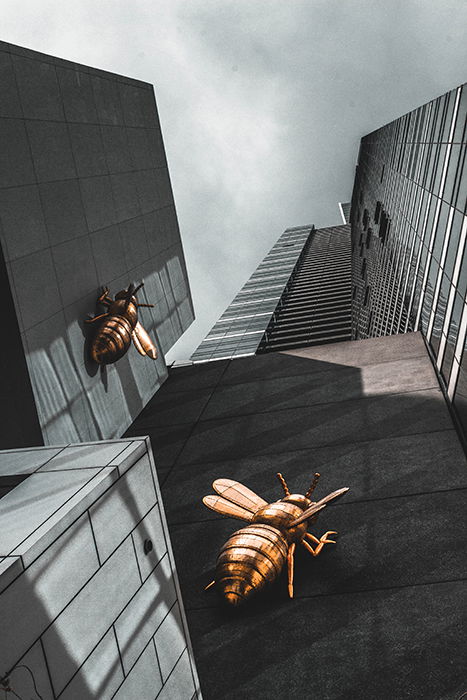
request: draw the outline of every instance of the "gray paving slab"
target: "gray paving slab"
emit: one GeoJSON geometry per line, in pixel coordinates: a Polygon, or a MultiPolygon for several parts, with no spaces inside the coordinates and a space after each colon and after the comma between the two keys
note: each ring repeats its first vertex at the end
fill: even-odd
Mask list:
{"type": "Polygon", "coordinates": [[[38,188],[35,184],[21,187],[15,187],[0,190],[0,204],[3,240],[6,244],[7,258],[11,260],[40,250],[49,246],[49,241],[42,211],[38,188]]]}
{"type": "Polygon", "coordinates": [[[56,620],[54,625],[45,632],[42,638],[55,693],[58,695],[100,641],[120,612],[132,597],[140,584],[131,538],[128,538],[97,572],[88,585],[83,588],[56,620]]]}
{"type": "Polygon", "coordinates": [[[15,630],[14,636],[0,635],[0,655],[5,671],[16,663],[32,644],[49,626],[60,612],[72,599],[98,569],[99,563],[87,515],[85,514],[57,539],[49,548],[3,591],[0,597],[0,609],[5,630],[15,630]],[[62,575],[65,570],[68,576],[62,575]]]}
{"type": "Polygon", "coordinates": [[[122,126],[106,124],[101,124],[101,136],[106,160],[108,167],[110,173],[129,172],[132,168],[132,163],[130,156],[127,137],[126,128],[122,126]]]}
{"type": "Polygon", "coordinates": [[[99,229],[108,227],[116,222],[116,217],[110,179],[108,175],[80,179],[80,186],[85,214],[89,231],[95,231],[99,229]]]}
{"type": "Polygon", "coordinates": [[[314,447],[378,439],[400,435],[407,435],[451,428],[452,423],[440,390],[432,389],[423,391],[375,397],[314,406],[309,406],[218,420],[198,421],[178,458],[178,464],[212,461],[314,447]]]}
{"type": "Polygon", "coordinates": [[[166,555],[147,579],[115,622],[115,629],[122,658],[124,670],[127,675],[146,645],[155,634],[157,629],[164,619],[176,600],[176,594],[168,556],[166,555]]]}
{"type": "Polygon", "coordinates": [[[103,286],[110,286],[113,280],[125,274],[127,269],[126,261],[118,224],[113,225],[93,232],[90,236],[93,257],[97,273],[99,284],[103,286]],[[111,250],[112,254],[108,255],[111,250]]]}
{"type": "MultiPolygon", "coordinates": [[[[386,394],[394,394],[438,387],[439,385],[429,358],[425,356],[366,366],[360,369],[350,368],[336,368],[330,364],[328,371],[321,371],[309,375],[267,379],[216,388],[201,416],[202,420],[262,412],[298,406],[305,406],[343,401],[366,396],[378,396],[386,394]]],[[[177,398],[183,410],[184,401],[182,394],[177,394],[177,398]]]]}
{"type": "MultiPolygon", "coordinates": [[[[154,638],[157,653],[163,682],[165,683],[173,670],[186,647],[186,643],[178,604],[176,602],[159,627],[154,638]]],[[[191,671],[188,673],[192,683],[191,671]]]]}
{"type": "Polygon", "coordinates": [[[118,84],[113,80],[106,76],[101,75],[99,72],[92,71],[90,75],[99,122],[102,124],[117,125],[123,125],[123,115],[118,88],[118,84]]]}
{"type": "Polygon", "coordinates": [[[55,67],[52,63],[42,60],[44,57],[37,54],[31,57],[19,56],[15,53],[12,57],[21,102],[24,116],[29,119],[39,119],[64,120],[64,114],[55,67]]]}
{"type": "Polygon", "coordinates": [[[158,696],[158,700],[169,700],[173,698],[191,698],[192,694],[195,689],[188,652],[186,649],[180,657],[176,665],[164,686],[158,696]]]}
{"type": "Polygon", "coordinates": [[[11,262],[11,269],[25,330],[52,316],[62,306],[50,249],[44,249],[11,262]]]}
{"type": "Polygon", "coordinates": [[[49,460],[44,466],[40,468],[40,471],[57,471],[75,469],[84,469],[108,466],[110,465],[115,466],[118,462],[118,457],[128,446],[125,441],[117,441],[115,442],[99,443],[79,445],[71,445],[64,448],[49,460]]]}
{"type": "Polygon", "coordinates": [[[90,516],[100,558],[103,563],[106,559],[140,522],[157,501],[148,456],[145,455],[139,459],[138,463],[131,467],[98,502],[89,509],[90,516]]]}
{"type": "Polygon", "coordinates": [[[175,467],[166,480],[163,488],[165,509],[168,521],[172,523],[218,518],[218,514],[202,506],[202,497],[212,492],[211,485],[216,478],[226,477],[242,482],[270,503],[281,497],[282,489],[274,474],[281,471],[293,492],[305,493],[316,471],[321,475],[317,495],[335,490],[344,484],[351,487],[345,502],[406,495],[467,487],[467,467],[464,454],[455,431],[451,430],[403,436],[304,450],[289,451],[216,462],[207,462],[194,465],[175,467]],[[440,477],[440,464],[444,466],[440,477]]]}
{"type": "Polygon", "coordinates": [[[26,122],[26,127],[38,183],[74,178],[77,176],[70,140],[66,124],[53,121],[36,121],[32,120],[26,122]]]}
{"type": "Polygon", "coordinates": [[[152,641],[150,641],[134,666],[130,674],[126,677],[124,682],[114,696],[114,700],[127,700],[130,698],[138,698],[138,700],[154,700],[162,687],[162,683],[158,666],[156,653],[152,641]]]}
{"type": "Polygon", "coordinates": [[[64,306],[68,306],[88,294],[91,289],[99,290],[99,282],[93,260],[93,253],[89,236],[87,234],[55,246],[52,251],[57,280],[64,306]]]}
{"type": "Polygon", "coordinates": [[[17,556],[0,556],[0,593],[16,578],[24,571],[21,557],[17,556]]]}
{"type": "Polygon", "coordinates": [[[48,448],[37,448],[20,450],[4,451],[0,451],[0,475],[23,474],[32,473],[48,462],[54,457],[59,454],[63,448],[48,448]]]}
{"type": "Polygon", "coordinates": [[[0,187],[5,187],[34,184],[36,180],[30,150],[26,129],[22,119],[2,118],[0,122],[0,187]]]}
{"type": "Polygon", "coordinates": [[[204,700],[232,699],[240,697],[271,698],[308,697],[311,689],[314,696],[328,700],[343,700],[347,698],[397,698],[401,700],[418,700],[422,697],[432,700],[451,700],[465,693],[465,674],[464,653],[466,642],[467,585],[464,581],[345,595],[335,595],[270,604],[237,614],[220,609],[191,611],[188,616],[204,700]],[[212,673],[213,657],[222,673],[212,673]]]}
{"type": "Polygon", "coordinates": [[[11,56],[7,51],[0,50],[0,78],[2,86],[2,100],[0,108],[0,117],[21,118],[22,114],[21,106],[15,77],[12,63],[11,56]]]}
{"type": "Polygon", "coordinates": [[[24,698],[32,697],[40,695],[43,700],[55,700],[49,678],[45,659],[40,642],[38,640],[31,648],[24,657],[19,660],[17,668],[11,673],[9,685],[17,696],[24,698]]]}
{"type": "Polygon", "coordinates": [[[78,180],[72,179],[70,180],[58,181],[47,183],[42,183],[39,188],[43,211],[51,247],[64,242],[81,236],[87,233],[87,228],[78,180]]]}
{"type": "Polygon", "coordinates": [[[108,168],[105,156],[100,127],[98,124],[73,123],[68,125],[73,155],[75,161],[78,177],[91,177],[108,173],[108,168]]]}
{"type": "Polygon", "coordinates": [[[195,423],[205,411],[205,408],[209,401],[212,394],[212,389],[202,389],[185,392],[181,392],[173,393],[169,391],[164,392],[162,387],[161,392],[161,396],[157,396],[147,405],[136,419],[133,424],[135,428],[143,432],[150,427],[157,427],[165,425],[175,425],[187,423],[195,423]]]}
{"type": "Polygon", "coordinates": [[[65,67],[57,67],[56,70],[66,119],[70,122],[86,122],[97,123],[97,112],[94,100],[94,94],[91,79],[88,73],[81,70],[76,70],[65,67]]]}
{"type": "Polygon", "coordinates": [[[61,700],[75,700],[79,698],[93,697],[102,700],[110,699],[124,680],[123,672],[119,658],[119,654],[113,627],[111,627],[63,691],[60,696],[61,700]]]}
{"type": "Polygon", "coordinates": [[[156,504],[142,520],[132,532],[132,537],[134,542],[135,550],[141,576],[144,581],[157,565],[167,551],[167,545],[161,518],[160,509],[160,504],[156,504]],[[150,542],[151,547],[147,546],[150,542]]]}

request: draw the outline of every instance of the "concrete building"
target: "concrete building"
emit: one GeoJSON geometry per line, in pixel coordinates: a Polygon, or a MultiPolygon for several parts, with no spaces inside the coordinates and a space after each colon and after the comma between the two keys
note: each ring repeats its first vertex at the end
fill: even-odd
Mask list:
{"type": "Polygon", "coordinates": [[[435,361],[442,385],[464,430],[467,426],[467,356],[465,352],[467,325],[467,252],[465,244],[467,233],[466,203],[467,199],[466,124],[467,102],[467,85],[463,85],[420,107],[364,137],[361,143],[352,200],[353,289],[353,338],[363,338],[420,330],[426,338],[435,361]]]}
{"type": "Polygon", "coordinates": [[[152,85],[0,42],[1,85],[0,90],[0,266],[3,330],[9,342],[1,345],[3,407],[0,424],[0,445],[4,448],[120,437],[167,376],[164,355],[194,319],[187,275],[152,85]],[[102,371],[88,359],[86,343],[91,331],[83,322],[96,308],[96,299],[103,286],[109,286],[112,296],[133,281],[146,283],[139,300],[154,304],[154,309],[141,309],[141,322],[160,348],[158,361],[143,360],[132,347],[123,359],[102,371]]]}
{"type": "Polygon", "coordinates": [[[281,236],[189,359],[195,362],[201,362],[252,355],[258,352],[264,352],[350,339],[351,266],[350,227],[338,226],[317,230],[313,226],[289,228],[281,236]]]}

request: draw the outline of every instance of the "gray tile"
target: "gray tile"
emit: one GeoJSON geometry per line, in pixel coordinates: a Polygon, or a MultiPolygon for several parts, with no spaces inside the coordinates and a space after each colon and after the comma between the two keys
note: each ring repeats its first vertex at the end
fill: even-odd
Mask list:
{"type": "Polygon", "coordinates": [[[153,700],[159,692],[162,686],[156,653],[152,641],[146,647],[128,676],[115,695],[113,700],[127,700],[134,698],[140,700],[153,700]]]}
{"type": "MultiPolygon", "coordinates": [[[[109,488],[116,477],[116,470],[110,467],[98,470],[98,474],[92,476],[92,470],[81,470],[73,472],[58,472],[46,473],[29,477],[28,482],[41,476],[41,487],[45,487],[46,480],[42,478],[54,476],[54,480],[50,479],[52,497],[41,504],[34,501],[34,510],[32,514],[39,521],[38,511],[41,510],[47,514],[48,509],[52,508],[52,503],[56,498],[58,510],[55,511],[25,539],[23,543],[16,547],[12,554],[21,555],[26,566],[36,559],[62,532],[82,514],[84,510],[97,500],[101,494],[109,488]],[[79,481],[74,475],[80,474],[82,478],[82,486],[73,495],[69,487],[70,497],[62,506],[58,507],[66,491],[65,487],[59,488],[65,480],[69,482],[74,480],[79,481]],[[85,479],[85,473],[89,478],[85,479]]],[[[25,518],[32,513],[30,507],[25,518]]],[[[34,497],[34,490],[30,496],[34,497]]]]}
{"type": "Polygon", "coordinates": [[[54,267],[50,249],[45,249],[11,262],[11,271],[13,276],[18,302],[21,310],[21,314],[25,329],[27,329],[52,315],[57,309],[61,308],[62,304],[56,280],[54,267]]]}
{"type": "MultiPolygon", "coordinates": [[[[142,213],[147,214],[156,210],[159,208],[160,203],[155,170],[149,169],[147,170],[142,170],[136,173],[137,179],[137,191],[142,213]]],[[[148,240],[155,238],[154,246],[156,246],[156,250],[162,249],[163,245],[163,241],[161,236],[157,234],[159,227],[157,226],[158,218],[156,214],[155,216],[148,218],[148,223],[152,227],[147,229],[148,240]],[[153,230],[153,235],[150,235],[153,230]]],[[[151,255],[155,254],[153,251],[151,255]]]]}
{"type": "MultiPolygon", "coordinates": [[[[176,602],[157,630],[154,639],[163,681],[165,683],[173,670],[186,646],[186,642],[179,607],[176,602]]],[[[190,670],[189,675],[192,684],[193,681],[190,670]]],[[[183,698],[183,695],[178,696],[183,698]]]]}
{"type": "Polygon", "coordinates": [[[44,61],[13,55],[13,62],[23,111],[25,118],[60,120],[64,120],[64,114],[56,72],[54,65],[44,61]]]}
{"type": "Polygon", "coordinates": [[[10,668],[27,650],[88,581],[98,569],[99,565],[87,514],[85,514],[67,530],[2,593],[0,600],[2,619],[6,629],[15,629],[14,638],[4,636],[0,637],[1,658],[5,668],[10,668]]]}
{"type": "Polygon", "coordinates": [[[98,474],[99,470],[94,470],[33,474],[2,498],[2,509],[0,517],[2,535],[0,549],[4,555],[9,554],[19,547],[21,543],[45,523],[74,495],[94,476],[98,474]]]}
{"type": "Polygon", "coordinates": [[[158,168],[156,171],[156,177],[158,184],[158,190],[160,194],[160,203],[162,207],[171,206],[173,207],[173,198],[169,175],[167,168],[158,168]]]}
{"type": "Polygon", "coordinates": [[[100,641],[115,619],[137,590],[139,581],[132,543],[130,537],[119,548],[108,561],[104,564],[55,621],[54,625],[46,631],[42,637],[55,692],[58,695],[100,641]]]}
{"type": "Polygon", "coordinates": [[[74,700],[88,698],[99,698],[99,700],[106,700],[111,698],[124,679],[113,626],[99,643],[66,687],[60,696],[60,700],[74,700]]]}
{"type": "Polygon", "coordinates": [[[89,177],[106,174],[108,170],[102,139],[100,127],[94,124],[68,124],[73,154],[77,171],[79,177],[89,177]]]}
{"type": "Polygon", "coordinates": [[[99,122],[105,124],[119,125],[123,124],[123,115],[118,88],[118,83],[113,79],[106,78],[93,73],[91,79],[99,122]]]}
{"type": "Polygon", "coordinates": [[[78,122],[97,122],[97,113],[94,101],[94,95],[90,77],[86,72],[60,67],[56,68],[65,114],[67,121],[78,122]]]}
{"type": "Polygon", "coordinates": [[[190,700],[193,696],[195,689],[188,650],[185,650],[164,686],[158,696],[158,700],[190,700]]]}
{"type": "Polygon", "coordinates": [[[38,121],[27,121],[26,126],[37,178],[38,182],[45,182],[73,178],[77,176],[66,123],[38,121]]]}
{"type": "Polygon", "coordinates": [[[17,696],[23,698],[36,697],[40,696],[44,700],[54,700],[54,697],[48,674],[46,663],[40,641],[37,641],[31,648],[24,657],[19,660],[18,667],[10,676],[10,686],[17,696]]]}
{"type": "Polygon", "coordinates": [[[91,178],[81,179],[80,184],[86,218],[89,230],[92,231],[107,227],[115,223],[116,219],[110,177],[105,175],[91,178]]]}
{"type": "Polygon", "coordinates": [[[303,450],[247,457],[211,463],[207,462],[189,468],[183,467],[173,469],[164,485],[164,505],[169,522],[179,523],[220,516],[202,506],[202,497],[212,492],[211,485],[215,478],[226,477],[242,482],[270,503],[281,496],[281,488],[274,474],[281,471],[293,492],[306,493],[314,472],[319,472],[321,477],[318,494],[347,485],[352,489],[346,496],[346,502],[398,496],[467,487],[467,472],[465,456],[454,429],[441,432],[433,432],[303,450]],[[440,464],[444,465],[443,476],[440,481],[440,464]]]}
{"type": "Polygon", "coordinates": [[[128,673],[145,646],[155,633],[158,627],[174,603],[176,596],[170,565],[167,554],[145,582],[116,621],[115,626],[118,642],[122,657],[125,673],[128,673]]]}
{"type": "Polygon", "coordinates": [[[54,457],[59,454],[62,448],[38,448],[10,451],[0,451],[0,475],[25,474],[32,473],[45,464],[54,457]]]}
{"type": "Polygon", "coordinates": [[[104,561],[119,544],[136,526],[154,505],[157,499],[151,474],[150,465],[146,454],[118,480],[114,485],[90,510],[90,515],[101,561],[104,561]]]}
{"type": "Polygon", "coordinates": [[[121,222],[138,216],[141,212],[138,196],[137,183],[137,174],[132,172],[111,175],[112,191],[113,191],[117,221],[121,222]]]}
{"type": "Polygon", "coordinates": [[[23,120],[0,118],[0,187],[8,187],[34,183],[36,179],[32,162],[26,130],[23,120]]]}
{"type": "Polygon", "coordinates": [[[3,237],[8,255],[9,260],[35,252],[48,246],[49,242],[42,212],[38,189],[36,185],[10,188],[0,190],[0,216],[3,237]]]}
{"type": "Polygon", "coordinates": [[[440,390],[427,390],[412,393],[391,395],[313,406],[308,406],[234,418],[198,422],[178,459],[180,463],[215,461],[229,458],[288,451],[334,444],[350,443],[401,435],[407,435],[451,428],[452,424],[440,390]]]}
{"type": "Polygon", "coordinates": [[[329,364],[328,371],[317,371],[311,374],[252,381],[217,388],[202,415],[203,419],[218,418],[279,409],[344,401],[361,397],[415,391],[420,389],[435,388],[439,385],[429,358],[425,356],[365,366],[360,369],[329,364]]]}
{"type": "Polygon", "coordinates": [[[137,558],[142,579],[145,580],[167,551],[167,546],[161,519],[159,503],[153,507],[132,533],[137,558]],[[145,553],[145,543],[149,540],[151,544],[151,550],[145,553]]]}
{"type": "Polygon", "coordinates": [[[56,245],[81,236],[87,233],[87,228],[78,180],[73,179],[69,180],[46,183],[42,183],[39,187],[43,210],[51,246],[56,245]]]}
{"type": "Polygon", "coordinates": [[[117,224],[93,232],[90,236],[94,259],[100,285],[109,285],[111,281],[125,274],[127,267],[122,240],[121,239],[119,227],[117,224]]]}
{"type": "Polygon", "coordinates": [[[145,88],[138,87],[135,85],[119,83],[119,90],[124,117],[125,125],[132,127],[140,127],[153,126],[156,115],[155,105],[152,91],[145,88]]]}
{"type": "Polygon", "coordinates": [[[127,444],[127,445],[119,455],[109,463],[109,466],[117,466],[120,475],[124,474],[129,468],[139,460],[139,458],[146,454],[147,450],[146,440],[142,439],[140,440],[133,440],[127,444]]]}
{"type": "Polygon", "coordinates": [[[99,284],[93,258],[93,253],[89,236],[84,236],[55,246],[52,251],[61,297],[65,306],[69,305],[93,291],[98,289],[99,284]]]}
{"type": "MultiPolygon", "coordinates": [[[[231,362],[228,360],[221,360],[194,365],[170,368],[169,373],[169,377],[164,387],[163,391],[169,393],[181,391],[185,391],[196,390],[210,387],[214,387],[220,382],[231,362]]],[[[235,359],[235,364],[239,361],[235,359]]]]}
{"type": "Polygon", "coordinates": [[[134,428],[144,433],[146,427],[159,427],[165,425],[173,425],[187,423],[195,423],[203,412],[212,394],[212,389],[201,389],[193,391],[171,393],[171,392],[162,389],[160,394],[158,393],[141,412],[134,422],[134,428]]]}
{"type": "Polygon", "coordinates": [[[0,106],[0,117],[22,117],[22,112],[14,72],[10,54],[4,51],[0,51],[0,83],[2,86],[2,98],[0,106]]]}
{"type": "Polygon", "coordinates": [[[98,443],[86,445],[73,445],[65,448],[38,470],[40,471],[57,471],[73,469],[85,469],[108,466],[118,464],[118,457],[122,453],[126,446],[125,442],[118,441],[114,442],[108,442],[101,444],[98,443]]]}
{"type": "Polygon", "coordinates": [[[115,173],[128,171],[132,170],[132,163],[129,152],[126,131],[124,127],[119,126],[101,125],[101,134],[107,163],[110,173],[115,173]]]}
{"type": "Polygon", "coordinates": [[[458,699],[465,690],[465,667],[467,587],[464,581],[345,595],[334,595],[259,606],[238,616],[222,609],[193,611],[189,619],[202,691],[205,698],[232,700],[239,698],[288,698],[293,687],[293,697],[307,697],[312,687],[314,697],[329,700],[352,698],[418,700],[422,697],[443,700],[458,699]],[[221,672],[213,672],[213,656],[216,666],[221,672]]]}
{"type": "Polygon", "coordinates": [[[149,254],[146,239],[144,225],[142,215],[130,220],[119,223],[120,232],[124,248],[127,267],[129,271],[145,262],[149,258],[149,254]]]}
{"type": "Polygon", "coordinates": [[[141,170],[155,167],[155,163],[150,150],[147,135],[147,130],[142,128],[131,128],[127,130],[128,144],[133,167],[136,170],[141,170]]]}
{"type": "Polygon", "coordinates": [[[0,593],[9,586],[11,582],[19,576],[24,571],[21,557],[17,556],[5,556],[7,557],[0,556],[0,593]]]}

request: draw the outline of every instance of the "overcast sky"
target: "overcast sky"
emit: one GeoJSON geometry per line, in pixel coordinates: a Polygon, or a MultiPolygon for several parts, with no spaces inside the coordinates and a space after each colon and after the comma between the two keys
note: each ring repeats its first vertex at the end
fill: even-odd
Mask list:
{"type": "Polygon", "coordinates": [[[340,223],[337,202],[350,199],[359,140],[363,135],[467,80],[467,3],[463,0],[78,0],[1,0],[1,40],[154,83],[197,319],[167,357],[169,361],[188,357],[285,228],[311,223],[319,227],[340,223]]]}

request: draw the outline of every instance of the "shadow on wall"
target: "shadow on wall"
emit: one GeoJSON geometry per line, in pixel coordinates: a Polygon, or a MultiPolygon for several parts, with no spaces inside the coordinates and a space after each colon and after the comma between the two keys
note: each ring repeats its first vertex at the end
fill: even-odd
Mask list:
{"type": "Polygon", "coordinates": [[[127,676],[133,673],[140,676],[136,684],[139,689],[160,687],[167,677],[161,678],[159,668],[164,669],[163,659],[159,667],[152,643],[155,632],[170,611],[177,631],[175,638],[184,637],[184,630],[176,610],[176,594],[162,526],[152,555],[152,562],[145,558],[145,570],[141,565],[137,555],[138,546],[148,538],[154,539],[154,529],[146,526],[148,514],[137,502],[141,497],[127,478],[130,471],[119,480],[118,491],[111,487],[97,502],[104,511],[113,498],[110,510],[117,509],[127,526],[124,539],[103,556],[102,549],[98,555],[93,546],[99,547],[99,532],[96,540],[90,537],[89,518],[93,518],[92,507],[81,516],[15,581],[0,595],[5,627],[12,636],[12,641],[2,655],[0,677],[10,671],[10,688],[20,697],[41,697],[45,700],[51,700],[59,695],[64,700],[82,699],[87,700],[111,697],[127,676]],[[147,679],[138,665],[150,646],[156,661],[147,679]],[[18,647],[26,648],[34,640],[33,644],[22,658],[18,660],[11,656],[18,647]],[[118,495],[119,505],[114,501],[118,495]]]}
{"type": "MultiPolygon", "coordinates": [[[[159,271],[137,270],[146,273],[143,277],[145,285],[138,297],[141,303],[154,303],[154,308],[140,309],[139,319],[154,340],[158,350],[158,359],[154,361],[140,356],[132,344],[124,357],[116,363],[101,369],[88,358],[89,339],[96,330],[83,321],[93,312],[100,289],[69,308],[44,322],[40,330],[25,333],[28,350],[27,360],[45,444],[54,444],[119,437],[165,380],[167,375],[164,354],[181,334],[193,317],[185,280],[173,288],[171,279],[178,280],[183,273],[177,256],[168,259],[159,271]]],[[[128,285],[130,280],[122,278],[112,282],[111,296],[128,285]]]]}
{"type": "Polygon", "coordinates": [[[175,457],[165,466],[163,492],[184,600],[204,697],[209,699],[245,697],[287,697],[310,694],[335,700],[351,697],[384,697],[417,698],[427,692],[429,697],[450,698],[465,691],[464,654],[466,625],[459,624],[460,586],[465,574],[465,491],[467,480],[464,457],[430,363],[423,348],[419,356],[392,363],[392,357],[378,358],[370,365],[359,368],[282,354],[227,362],[212,382],[206,381],[203,399],[196,403],[204,377],[216,367],[181,368],[147,406],[132,427],[133,434],[149,433],[156,457],[170,446],[175,457]],[[278,470],[284,474],[292,491],[304,493],[315,471],[322,474],[316,497],[346,485],[352,490],[338,504],[327,507],[311,530],[319,535],[334,528],[341,533],[338,547],[313,560],[305,551],[297,557],[295,599],[290,602],[284,578],[252,607],[233,613],[221,607],[214,593],[203,593],[204,586],[212,580],[217,554],[229,535],[240,527],[238,521],[224,519],[201,504],[214,478],[227,477],[244,483],[269,502],[281,498],[281,488],[274,476],[278,470]],[[160,414],[166,424],[166,439],[160,429],[160,414]],[[183,424],[188,429],[180,442],[183,424]]]}

